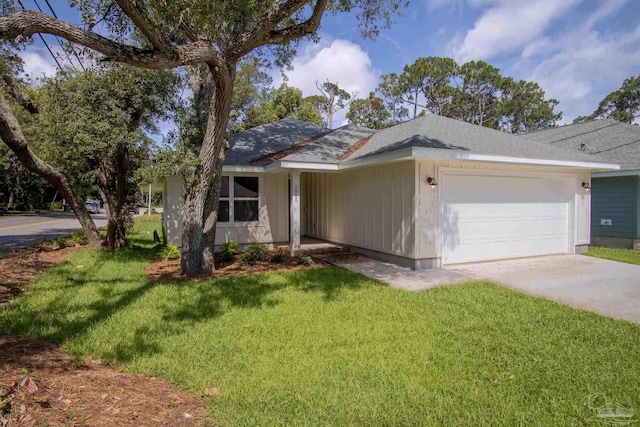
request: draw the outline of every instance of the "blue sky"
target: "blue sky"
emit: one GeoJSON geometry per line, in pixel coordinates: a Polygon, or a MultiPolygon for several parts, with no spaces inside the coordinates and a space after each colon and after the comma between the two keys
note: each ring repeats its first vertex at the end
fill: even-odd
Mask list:
{"type": "MultiPolygon", "coordinates": [[[[569,123],[577,116],[591,113],[606,94],[618,88],[626,77],[640,74],[640,0],[422,0],[413,1],[391,29],[382,31],[377,41],[362,40],[354,15],[325,16],[320,33],[321,43],[302,43],[292,71],[287,73],[290,85],[301,88],[306,95],[316,94],[315,81],[329,79],[351,92],[356,91],[364,98],[376,87],[380,74],[401,71],[404,65],[424,56],[445,56],[454,58],[460,63],[470,60],[484,60],[501,69],[503,75],[538,82],[549,96],[559,99],[564,121],[569,123]]],[[[49,54],[37,42],[24,53],[26,70],[34,75],[55,73],[55,66],[49,54]]],[[[78,15],[70,10],[64,0],[51,1],[59,16],[79,23],[78,15]]],[[[276,85],[281,80],[279,71],[273,70],[276,85]]],[[[23,0],[27,8],[35,8],[32,0],[23,0]]],[[[339,113],[337,124],[344,120],[344,115],[339,113]]]]}

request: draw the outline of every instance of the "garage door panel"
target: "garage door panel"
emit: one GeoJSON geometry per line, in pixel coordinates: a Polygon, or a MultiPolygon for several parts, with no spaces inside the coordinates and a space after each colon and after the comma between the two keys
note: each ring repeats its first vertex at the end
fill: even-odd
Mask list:
{"type": "Polygon", "coordinates": [[[442,261],[446,264],[561,253],[568,252],[569,226],[570,221],[569,208],[574,191],[572,180],[565,178],[537,178],[455,175],[445,174],[443,178],[441,193],[443,202],[442,211],[442,261]]]}

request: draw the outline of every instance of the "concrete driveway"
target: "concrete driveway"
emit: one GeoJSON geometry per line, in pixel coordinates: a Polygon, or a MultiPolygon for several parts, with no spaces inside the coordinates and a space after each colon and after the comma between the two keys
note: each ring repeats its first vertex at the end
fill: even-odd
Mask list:
{"type": "Polygon", "coordinates": [[[351,270],[388,283],[394,287],[407,290],[422,290],[442,285],[458,283],[471,280],[487,279],[532,295],[545,297],[553,300],[613,317],[640,323],[640,266],[611,261],[580,255],[560,255],[552,256],[462,265],[427,271],[414,271],[393,265],[363,258],[346,262],[342,265],[351,270]]]}

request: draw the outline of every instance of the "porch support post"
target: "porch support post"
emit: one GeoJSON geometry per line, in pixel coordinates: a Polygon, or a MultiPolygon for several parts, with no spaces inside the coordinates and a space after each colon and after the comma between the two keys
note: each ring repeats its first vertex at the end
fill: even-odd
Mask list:
{"type": "Polygon", "coordinates": [[[291,196],[290,205],[290,245],[291,255],[295,255],[300,250],[301,244],[300,234],[301,230],[300,209],[300,171],[292,171],[290,174],[290,198],[291,196]]]}

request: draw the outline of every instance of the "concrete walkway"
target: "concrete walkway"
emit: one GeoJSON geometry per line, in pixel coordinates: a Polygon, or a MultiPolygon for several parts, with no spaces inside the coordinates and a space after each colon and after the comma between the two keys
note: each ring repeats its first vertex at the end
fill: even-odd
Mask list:
{"type": "Polygon", "coordinates": [[[392,287],[412,291],[416,291],[473,280],[487,279],[532,295],[545,297],[553,300],[613,317],[640,323],[640,266],[611,261],[580,255],[563,255],[460,265],[433,270],[415,271],[362,257],[358,259],[345,261],[339,264],[350,270],[387,283],[392,287]]]}

